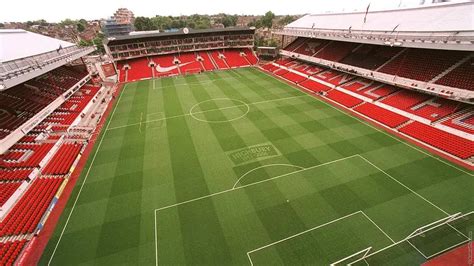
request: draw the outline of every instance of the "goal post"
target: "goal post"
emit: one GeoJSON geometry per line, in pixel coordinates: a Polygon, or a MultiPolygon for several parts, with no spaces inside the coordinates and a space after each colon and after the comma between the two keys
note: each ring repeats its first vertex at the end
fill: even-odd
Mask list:
{"type": "Polygon", "coordinates": [[[467,236],[451,224],[453,223],[471,219],[470,216],[474,215],[474,211],[463,214],[459,212],[420,227],[412,231],[411,233],[401,240],[383,248],[373,251],[371,247],[364,249],[331,264],[332,265],[354,265],[363,261],[368,264],[367,259],[377,255],[386,256],[386,252],[390,253],[390,249],[398,247],[406,244],[410,245],[426,259],[432,258],[433,257],[472,240],[472,236],[467,236]],[[445,226],[450,228],[463,238],[450,247],[426,256],[409,241],[419,237],[423,237],[427,234],[432,233],[436,234],[436,231],[443,226],[445,226]]]}
{"type": "Polygon", "coordinates": [[[343,263],[346,261],[351,260],[349,259],[360,261],[358,260],[363,260],[369,253],[372,249],[372,247],[369,247],[353,254],[343,258],[337,261],[330,264],[330,266],[345,265],[350,265],[347,263],[343,263]]]}
{"type": "Polygon", "coordinates": [[[189,69],[186,69],[184,73],[186,75],[198,74],[202,72],[202,69],[200,68],[193,68],[189,69]]]}

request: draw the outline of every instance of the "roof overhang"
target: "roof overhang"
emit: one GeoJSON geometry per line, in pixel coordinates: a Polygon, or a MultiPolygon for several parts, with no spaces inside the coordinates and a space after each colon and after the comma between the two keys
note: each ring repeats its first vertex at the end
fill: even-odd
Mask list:
{"type": "Polygon", "coordinates": [[[286,26],[282,29],[274,31],[275,34],[353,42],[406,47],[437,49],[462,50],[474,51],[474,0],[465,2],[443,3],[413,8],[368,12],[307,15],[286,26]]]}
{"type": "Polygon", "coordinates": [[[5,30],[0,30],[0,63],[16,60],[50,52],[69,47],[75,46],[75,44],[39,34],[19,29],[14,29],[12,30],[9,29],[5,30]]]}
{"type": "Polygon", "coordinates": [[[174,31],[164,32],[151,31],[141,32],[133,32],[133,34],[120,36],[111,37],[106,40],[106,44],[110,45],[126,43],[130,42],[134,42],[142,40],[145,41],[164,38],[174,37],[204,35],[208,35],[229,34],[234,33],[247,32],[250,34],[254,34],[256,28],[250,27],[233,27],[231,28],[207,29],[189,29],[185,28],[174,31]]]}
{"type": "Polygon", "coordinates": [[[89,54],[95,50],[95,47],[79,47],[74,44],[23,30],[0,30],[0,91],[11,88],[28,80],[44,74],[56,68],[89,54]]]}

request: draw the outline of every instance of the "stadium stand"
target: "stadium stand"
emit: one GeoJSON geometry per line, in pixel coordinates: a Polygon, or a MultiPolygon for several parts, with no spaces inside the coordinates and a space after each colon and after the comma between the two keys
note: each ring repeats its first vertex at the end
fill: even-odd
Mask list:
{"type": "Polygon", "coordinates": [[[209,71],[215,70],[216,68],[211,59],[208,53],[206,52],[197,52],[197,55],[202,58],[202,60],[201,62],[204,70],[209,71]]]}
{"type": "Polygon", "coordinates": [[[246,57],[248,61],[250,64],[251,65],[256,65],[258,63],[258,59],[255,55],[251,49],[247,48],[245,49],[243,49],[246,57]]]}
{"type": "Polygon", "coordinates": [[[0,233],[0,237],[32,233],[38,224],[42,216],[62,182],[64,178],[37,178],[31,185],[31,186],[25,193],[20,200],[0,223],[1,227],[0,233]]]}
{"type": "Polygon", "coordinates": [[[296,50],[296,49],[307,41],[305,38],[297,38],[287,46],[286,45],[285,50],[292,51],[296,50]]]}
{"type": "Polygon", "coordinates": [[[472,134],[474,134],[474,111],[471,110],[470,112],[462,113],[442,123],[442,124],[458,130],[466,132],[472,134]]]}
{"type": "Polygon", "coordinates": [[[408,118],[383,108],[370,103],[365,103],[353,109],[354,110],[385,125],[392,128],[396,128],[402,124],[408,122],[409,120],[408,118]]]}
{"type": "Polygon", "coordinates": [[[355,48],[361,44],[349,42],[331,42],[320,50],[314,55],[315,57],[327,60],[334,61],[338,62],[351,53],[352,50],[357,49],[355,48]]]}
{"type": "Polygon", "coordinates": [[[355,78],[353,75],[330,69],[328,69],[314,75],[314,77],[318,78],[322,80],[330,83],[336,85],[341,85],[355,78]]]}
{"type": "Polygon", "coordinates": [[[299,83],[307,79],[307,78],[298,74],[296,74],[293,72],[289,72],[283,75],[282,76],[282,77],[293,82],[298,83],[299,83]]]}
{"type": "Polygon", "coordinates": [[[362,103],[363,101],[350,95],[349,95],[337,90],[331,90],[327,93],[327,97],[349,108],[351,108],[357,105],[362,103]]]}
{"type": "Polygon", "coordinates": [[[413,107],[408,109],[408,111],[421,117],[428,119],[432,121],[436,121],[454,113],[462,109],[463,105],[462,103],[440,98],[434,98],[424,102],[413,107]]]}
{"type": "Polygon", "coordinates": [[[62,94],[85,77],[88,73],[81,73],[71,68],[65,67],[60,68],[20,85],[5,91],[0,91],[0,138],[4,137],[34,116],[34,115],[47,106],[62,94]]]}
{"type": "Polygon", "coordinates": [[[133,81],[152,77],[152,72],[150,67],[149,66],[149,61],[145,58],[141,58],[143,59],[136,59],[128,61],[127,63],[129,66],[127,78],[127,81],[133,81]]]}
{"type": "Polygon", "coordinates": [[[339,62],[342,63],[368,69],[374,70],[381,66],[397,54],[403,49],[403,48],[372,45],[364,44],[356,49],[339,62]]]}
{"type": "Polygon", "coordinates": [[[265,70],[266,70],[270,72],[274,72],[275,70],[279,69],[279,67],[272,64],[273,63],[269,63],[262,66],[265,70]]]}
{"type": "Polygon", "coordinates": [[[198,73],[205,70],[199,61],[198,61],[195,53],[189,52],[191,53],[183,53],[178,55],[177,57],[180,62],[179,66],[180,70],[180,72],[184,74],[189,73],[198,73]]]}
{"type": "Polygon", "coordinates": [[[237,67],[248,66],[249,64],[249,62],[241,55],[239,50],[226,50],[223,52],[226,61],[230,68],[231,67],[237,67]]]}
{"type": "Polygon", "coordinates": [[[1,206],[10,198],[13,193],[17,190],[21,183],[19,182],[9,182],[7,183],[0,183],[0,206],[1,206]]]}
{"type": "Polygon", "coordinates": [[[178,64],[174,62],[177,60],[174,53],[173,55],[165,55],[155,56],[150,59],[154,62],[155,66],[155,77],[163,77],[180,74],[180,70],[178,64]]]}
{"type": "Polygon", "coordinates": [[[81,144],[68,143],[64,143],[55,154],[53,158],[50,161],[44,168],[42,172],[45,175],[64,175],[68,173],[74,161],[77,157],[82,148],[81,144]]]}
{"type": "MultiPolygon", "coordinates": [[[[98,120],[93,116],[101,116],[100,106],[107,98],[102,86],[90,83],[102,81],[100,77],[91,77],[81,57],[95,50],[78,48],[73,44],[49,38],[44,42],[41,35],[34,35],[35,45],[31,50],[42,53],[41,57],[28,54],[34,51],[22,50],[24,58],[11,58],[12,62],[1,62],[10,67],[6,70],[16,71],[15,66],[24,66],[24,60],[33,60],[35,64],[48,67],[33,67],[28,71],[5,77],[2,71],[0,93],[0,176],[0,265],[15,265],[20,255],[39,231],[39,225],[46,212],[51,211],[55,203],[52,199],[60,196],[58,190],[64,180],[69,178],[69,172],[90,137],[98,120]],[[67,46],[64,52],[79,51],[78,55],[70,54],[66,57],[54,58],[64,53],[58,48],[59,44],[67,46]],[[50,62],[42,62],[41,60],[51,61],[58,65],[50,68],[50,62]],[[82,128],[78,126],[82,120],[86,122],[82,128]],[[102,101],[97,101],[100,93],[102,101]],[[22,79],[17,78],[22,74],[22,79]]],[[[130,74],[130,79],[136,79],[151,75],[151,68],[149,73],[143,73],[143,61],[133,60],[118,66],[120,73],[130,74]],[[130,68],[129,73],[125,66],[130,68]]],[[[119,78],[126,80],[125,75],[119,78]]],[[[5,55],[9,56],[7,50],[5,55]]]]}
{"type": "Polygon", "coordinates": [[[451,51],[420,49],[406,49],[403,53],[384,66],[378,71],[412,79],[423,81],[430,81],[445,70],[466,56],[466,52],[451,51]],[[430,62],[430,64],[426,64],[426,62],[430,62]]]}
{"type": "Polygon", "coordinates": [[[215,50],[217,51],[211,51],[209,52],[211,59],[217,65],[218,69],[228,69],[229,67],[226,62],[221,56],[222,55],[219,51],[215,50]]]}
{"type": "Polygon", "coordinates": [[[302,73],[309,75],[314,75],[322,71],[324,71],[324,68],[316,66],[317,65],[311,65],[302,63],[295,67],[293,68],[296,70],[302,73]]]}
{"type": "Polygon", "coordinates": [[[467,139],[454,135],[433,127],[415,121],[399,129],[399,131],[439,149],[456,156],[462,159],[466,159],[474,156],[474,143],[467,139]]]}
{"type": "MultiPolygon", "coordinates": [[[[40,221],[56,202],[53,198],[59,197],[62,192],[59,188],[70,175],[83,151],[86,147],[95,127],[81,126],[82,121],[86,124],[101,121],[93,118],[97,112],[96,107],[102,103],[97,100],[100,94],[104,102],[107,95],[102,94],[102,87],[88,83],[89,78],[95,82],[101,82],[100,78],[92,78],[84,65],[70,65],[68,60],[64,64],[24,82],[19,83],[6,90],[0,87],[0,138],[4,139],[20,126],[28,123],[54,101],[55,106],[36,122],[0,155],[0,206],[4,205],[0,211],[1,218],[0,227],[0,244],[1,264],[14,264],[27,245],[38,231],[40,221]]],[[[182,48],[178,50],[166,49],[162,53],[128,52],[126,46],[110,47],[116,52],[114,57],[118,74],[118,82],[128,82],[151,78],[193,73],[253,65],[259,62],[252,50],[253,42],[253,30],[244,29],[241,36],[227,36],[227,30],[210,31],[207,37],[198,37],[193,49],[182,48]],[[221,41],[225,39],[225,45],[208,44],[211,41],[221,41]],[[212,37],[213,34],[225,34],[226,38],[212,37]],[[122,59],[119,55],[125,55],[122,59]]],[[[174,42],[166,41],[161,44],[170,46],[174,42]]],[[[79,51],[90,52],[94,49],[83,49],[79,51]]]]}
{"type": "Polygon", "coordinates": [[[307,89],[308,89],[315,92],[326,91],[328,91],[332,89],[332,88],[325,85],[317,82],[313,80],[309,79],[300,83],[300,85],[307,89]]]}
{"type": "MultiPolygon", "coordinates": [[[[388,81],[387,74],[392,75],[395,80],[403,86],[409,85],[417,89],[421,87],[428,92],[440,94],[453,98],[461,96],[465,98],[467,94],[444,87],[436,87],[437,84],[457,89],[474,90],[474,79],[470,74],[473,70],[474,56],[470,52],[450,50],[394,47],[371,44],[360,44],[353,42],[329,41],[299,37],[282,50],[284,55],[298,58],[301,55],[313,57],[315,61],[322,64],[326,67],[345,70],[349,72],[359,73],[351,67],[369,70],[374,70],[375,72],[363,72],[365,78],[369,73],[373,77],[379,77],[388,81]],[[397,76],[415,81],[410,84],[406,80],[398,81],[397,76]],[[339,67],[333,63],[345,64],[339,67]],[[317,61],[321,59],[329,60],[325,62],[317,61]],[[320,47],[320,42],[325,44],[320,47]]],[[[332,77],[326,70],[317,74],[329,74],[327,78],[321,77],[323,80],[332,77]]],[[[276,61],[277,64],[286,65],[285,59],[276,61]]],[[[300,70],[305,69],[302,64],[300,70]]],[[[330,82],[338,85],[342,83],[330,82]]]]}
{"type": "Polygon", "coordinates": [[[474,75],[471,74],[474,73],[474,57],[471,56],[469,60],[452,70],[435,82],[435,83],[448,86],[470,90],[474,90],[474,75]]]}
{"type": "Polygon", "coordinates": [[[432,98],[432,96],[424,94],[409,90],[400,90],[400,91],[396,93],[381,101],[381,102],[392,106],[402,110],[406,110],[407,109],[423,102],[431,98],[432,98]]]}
{"type": "Polygon", "coordinates": [[[275,61],[276,65],[269,63],[262,66],[264,70],[297,84],[302,87],[317,93],[326,92],[324,96],[348,108],[353,108],[357,112],[390,128],[397,130],[418,140],[462,159],[469,159],[472,155],[464,148],[473,149],[472,141],[465,138],[419,122],[409,124],[411,119],[402,114],[386,109],[382,106],[371,103],[364,102],[369,100],[382,103],[433,122],[441,121],[442,124],[461,131],[470,133],[474,132],[474,119],[466,104],[425,94],[415,91],[400,88],[362,78],[356,78],[349,74],[326,69],[312,76],[313,78],[333,84],[342,90],[332,88],[312,79],[305,79],[305,74],[297,69],[307,69],[307,63],[297,64],[292,70],[301,73],[301,76],[280,67],[294,66],[297,61],[289,58],[283,58],[275,61]],[[347,93],[344,89],[366,98],[358,98],[347,93]],[[443,137],[446,141],[435,141],[443,137]],[[454,115],[450,120],[444,119],[454,115]],[[456,115],[462,112],[462,116],[456,115]]]}
{"type": "Polygon", "coordinates": [[[227,49],[225,50],[217,50],[206,52],[193,52],[170,54],[166,55],[154,56],[149,59],[145,58],[139,58],[117,63],[117,65],[120,70],[120,82],[130,82],[155,77],[163,77],[183,74],[198,73],[202,71],[211,71],[217,69],[224,69],[248,66],[252,64],[256,64],[258,60],[250,49],[242,51],[238,49],[227,49]],[[150,66],[151,62],[155,64],[154,70],[150,66]]]}
{"type": "Polygon", "coordinates": [[[283,68],[279,69],[273,72],[275,74],[279,76],[283,76],[288,73],[289,73],[289,71],[285,69],[281,69],[283,68]]]}
{"type": "MultiPolygon", "coordinates": [[[[427,94],[398,85],[388,85],[369,75],[357,75],[349,70],[337,67],[336,62],[385,74],[472,91],[474,87],[474,58],[472,53],[450,50],[384,46],[374,44],[312,38],[296,37],[283,51],[306,56],[304,61],[295,58],[283,57],[275,61],[261,65],[261,69],[315,93],[332,104],[336,103],[386,126],[392,131],[401,133],[462,160],[474,160],[474,143],[463,133],[474,134],[474,110],[467,103],[438,97],[434,94],[427,94]],[[321,64],[324,62],[330,61],[330,65],[321,64]],[[307,58],[314,58],[314,64],[307,58]]],[[[83,110],[95,103],[96,96],[100,94],[101,86],[81,83],[71,94],[64,95],[70,88],[87,79],[89,74],[82,65],[77,67],[63,65],[5,90],[0,90],[0,140],[29,121],[58,98],[63,100],[28,131],[22,132],[19,140],[0,156],[0,206],[10,205],[3,214],[0,224],[0,265],[12,265],[37,232],[38,227],[59,194],[92,136],[83,136],[69,132],[82,119],[88,119],[83,110]],[[22,186],[26,188],[22,193],[15,193],[22,186]]],[[[140,39],[126,37],[109,40],[110,51],[119,73],[118,82],[130,82],[147,79],[256,65],[260,62],[251,49],[254,43],[253,34],[246,29],[241,37],[226,33],[225,37],[212,35],[214,30],[202,33],[191,46],[185,39],[176,42],[169,40],[152,40],[141,47],[130,48],[140,39]],[[158,47],[151,46],[160,43],[158,47]]]]}
{"type": "Polygon", "coordinates": [[[15,144],[10,150],[15,150],[28,151],[31,155],[27,159],[20,161],[8,161],[2,158],[0,162],[0,167],[13,168],[38,167],[40,162],[45,156],[52,148],[55,145],[51,143],[46,143],[42,144],[15,144]]]}
{"type": "Polygon", "coordinates": [[[305,41],[294,50],[291,50],[297,53],[311,56],[317,53],[327,45],[330,41],[315,39],[305,39],[305,41]]]}
{"type": "Polygon", "coordinates": [[[26,238],[21,240],[13,240],[7,241],[4,243],[0,242],[0,265],[13,265],[16,259],[27,242],[26,238]]]}
{"type": "Polygon", "coordinates": [[[387,85],[382,83],[376,82],[361,78],[356,79],[342,85],[341,88],[351,91],[374,100],[380,99],[385,97],[399,90],[399,89],[393,86],[387,85]]]}
{"type": "Polygon", "coordinates": [[[34,169],[16,169],[10,168],[8,169],[4,168],[0,168],[0,177],[1,177],[0,181],[15,181],[26,180],[33,170],[34,169]]]}

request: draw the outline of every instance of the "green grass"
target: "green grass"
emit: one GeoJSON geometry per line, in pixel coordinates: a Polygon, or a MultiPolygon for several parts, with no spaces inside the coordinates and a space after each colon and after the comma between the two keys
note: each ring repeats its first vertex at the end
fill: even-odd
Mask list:
{"type": "MultiPolygon", "coordinates": [[[[39,264],[65,265],[80,264],[116,265],[121,264],[161,265],[180,264],[230,265],[269,264],[329,264],[370,246],[376,251],[402,239],[419,227],[457,212],[467,212],[474,209],[474,180],[472,174],[441,159],[433,157],[255,69],[243,69],[129,83],[123,91],[75,188],[39,264]]],[[[378,264],[417,264],[425,260],[413,247],[405,243],[388,249],[383,260],[381,255],[372,257],[378,264]]],[[[444,244],[421,247],[433,253],[444,244]]],[[[466,232],[473,228],[472,221],[462,228],[466,232]]],[[[439,236],[438,240],[448,238],[451,244],[453,237],[439,236]]]]}

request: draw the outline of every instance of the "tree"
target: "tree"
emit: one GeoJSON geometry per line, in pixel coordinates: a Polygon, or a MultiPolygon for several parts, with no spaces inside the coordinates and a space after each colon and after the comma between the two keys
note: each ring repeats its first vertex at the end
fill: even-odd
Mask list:
{"type": "Polygon", "coordinates": [[[76,24],[76,21],[72,20],[68,18],[60,22],[60,25],[63,26],[68,26],[76,24]]]}
{"type": "Polygon", "coordinates": [[[262,26],[267,28],[271,28],[273,24],[273,19],[275,18],[275,14],[273,12],[269,11],[261,18],[261,20],[262,26]]]}
{"type": "Polygon", "coordinates": [[[236,26],[237,20],[238,20],[238,16],[236,15],[231,15],[223,14],[221,19],[218,20],[218,22],[223,24],[225,28],[226,27],[231,27],[236,26]]]}
{"type": "Polygon", "coordinates": [[[83,32],[84,31],[86,27],[82,24],[81,23],[77,23],[76,28],[77,26],[77,30],[80,32],[83,32]]]}
{"type": "Polygon", "coordinates": [[[155,28],[151,19],[146,17],[137,17],[135,20],[134,25],[136,30],[139,31],[144,31],[155,30],[158,28],[155,28]]]}
{"type": "Polygon", "coordinates": [[[100,54],[105,54],[105,49],[103,44],[104,34],[100,33],[92,40],[92,43],[96,46],[97,50],[97,52],[102,53],[100,54]]]}
{"type": "Polygon", "coordinates": [[[283,26],[291,23],[297,19],[293,16],[287,15],[281,19],[278,23],[279,25],[283,26]]]}
{"type": "Polygon", "coordinates": [[[84,47],[88,46],[92,46],[93,44],[93,42],[91,41],[89,41],[82,39],[79,43],[78,45],[84,47]]]}

